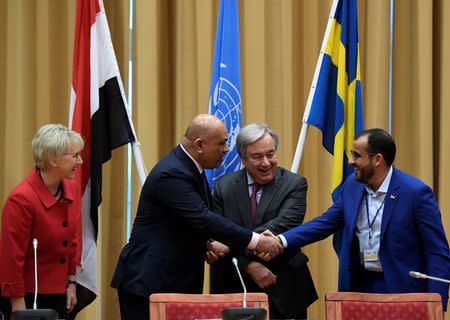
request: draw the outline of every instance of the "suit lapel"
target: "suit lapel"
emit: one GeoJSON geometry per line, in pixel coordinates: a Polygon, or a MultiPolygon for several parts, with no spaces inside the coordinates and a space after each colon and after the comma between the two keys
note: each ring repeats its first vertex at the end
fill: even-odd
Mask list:
{"type": "Polygon", "coordinates": [[[264,217],[265,212],[276,194],[280,188],[279,187],[281,175],[281,171],[277,167],[277,171],[275,177],[271,182],[264,186],[259,204],[258,205],[255,218],[255,226],[259,226],[264,217]]]}
{"type": "Polygon", "coordinates": [[[251,212],[250,202],[248,188],[248,183],[247,179],[246,170],[242,169],[236,176],[236,178],[233,182],[234,186],[230,186],[237,191],[233,192],[234,198],[234,202],[236,205],[237,210],[236,214],[242,218],[243,226],[249,229],[252,229],[251,212]]]}
{"type": "Polygon", "coordinates": [[[356,223],[359,215],[359,210],[361,205],[362,199],[365,193],[365,185],[362,183],[357,183],[357,186],[355,191],[351,193],[351,196],[350,201],[345,201],[350,204],[350,208],[349,213],[350,211],[351,216],[349,217],[350,225],[349,231],[347,239],[352,239],[355,232],[356,223]]]}
{"type": "Polygon", "coordinates": [[[400,185],[398,179],[398,174],[397,170],[393,166],[393,170],[391,179],[386,196],[385,201],[382,218],[381,231],[380,243],[382,242],[383,236],[394,210],[399,197],[400,189],[400,185]]]}

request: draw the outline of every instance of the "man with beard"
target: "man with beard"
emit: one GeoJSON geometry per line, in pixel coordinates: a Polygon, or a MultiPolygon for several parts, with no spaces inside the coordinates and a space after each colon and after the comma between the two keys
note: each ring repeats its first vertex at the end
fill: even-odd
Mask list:
{"type": "Polygon", "coordinates": [[[360,133],[354,139],[351,157],[348,162],[354,169],[355,173],[346,180],[339,198],[324,214],[304,224],[279,235],[280,242],[286,248],[301,247],[325,238],[342,229],[341,249],[338,253],[339,261],[339,291],[352,291],[378,293],[437,292],[442,296],[444,311],[447,305],[449,285],[432,280],[410,278],[409,274],[411,270],[425,273],[435,277],[449,279],[450,261],[449,247],[443,227],[440,212],[432,190],[420,180],[400,171],[392,166],[396,151],[395,143],[388,133],[380,129],[371,129],[360,133]]]}

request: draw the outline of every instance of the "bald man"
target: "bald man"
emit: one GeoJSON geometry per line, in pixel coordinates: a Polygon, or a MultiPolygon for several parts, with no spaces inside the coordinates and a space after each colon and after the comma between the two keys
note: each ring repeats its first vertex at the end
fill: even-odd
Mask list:
{"type": "Polygon", "coordinates": [[[276,255],[281,250],[281,246],[274,237],[254,233],[231,222],[209,210],[212,202],[210,189],[205,177],[204,169],[213,169],[219,167],[228,149],[227,144],[228,137],[226,127],[220,119],[211,115],[201,114],[192,120],[180,144],[161,160],[152,170],[146,180],[141,193],[138,209],[129,243],[122,250],[111,285],[118,290],[119,302],[122,320],[149,320],[148,298],[150,294],[166,292],[189,293],[202,293],[204,266],[208,238],[213,238],[225,244],[236,253],[241,253],[247,248],[276,255]]]}

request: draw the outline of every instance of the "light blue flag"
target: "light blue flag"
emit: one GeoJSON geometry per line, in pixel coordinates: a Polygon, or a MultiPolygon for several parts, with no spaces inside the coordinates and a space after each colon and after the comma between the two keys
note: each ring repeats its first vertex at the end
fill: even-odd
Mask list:
{"type": "Polygon", "coordinates": [[[241,84],[240,79],[240,56],[239,33],[239,24],[237,0],[221,0],[220,5],[217,26],[215,46],[210,92],[208,112],[220,118],[226,125],[228,132],[228,144],[229,150],[220,168],[212,170],[206,170],[206,174],[211,190],[213,190],[215,181],[221,177],[238,170],[242,167],[241,162],[236,149],[236,137],[242,126],[241,84]]]}

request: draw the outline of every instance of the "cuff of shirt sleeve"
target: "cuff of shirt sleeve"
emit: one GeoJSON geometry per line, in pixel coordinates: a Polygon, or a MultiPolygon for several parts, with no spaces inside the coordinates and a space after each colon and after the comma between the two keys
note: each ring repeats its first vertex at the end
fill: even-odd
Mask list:
{"type": "Polygon", "coordinates": [[[260,235],[257,233],[253,232],[252,235],[252,237],[250,242],[247,247],[247,248],[252,250],[256,248],[257,244],[258,244],[260,235]]]}
{"type": "Polygon", "coordinates": [[[288,245],[287,242],[286,238],[281,234],[277,235],[277,237],[279,237],[282,243],[283,247],[283,248],[287,248],[288,245]]]}

